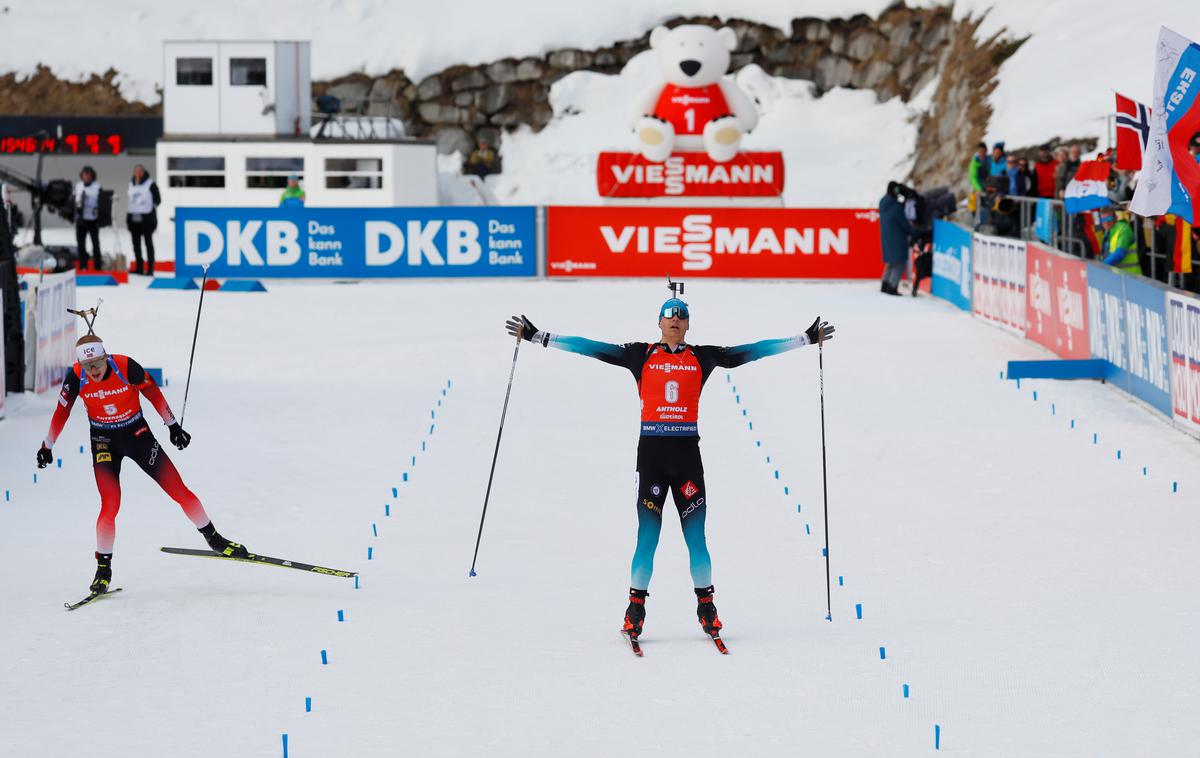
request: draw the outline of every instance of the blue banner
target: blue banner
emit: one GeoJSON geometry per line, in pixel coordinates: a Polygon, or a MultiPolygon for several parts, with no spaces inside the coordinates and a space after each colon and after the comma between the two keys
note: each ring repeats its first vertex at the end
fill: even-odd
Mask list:
{"type": "Polygon", "coordinates": [[[972,270],[971,265],[971,232],[955,224],[939,220],[934,221],[932,294],[949,302],[964,310],[971,311],[972,270]]]}
{"type": "Polygon", "coordinates": [[[1038,200],[1036,205],[1035,228],[1035,233],[1038,239],[1047,244],[1052,244],[1055,224],[1053,209],[1049,199],[1043,198],[1038,200]]]}
{"type": "Polygon", "coordinates": [[[537,275],[536,209],[532,207],[444,207],[324,208],[178,208],[175,217],[176,275],[198,277],[207,263],[210,277],[368,278],[449,277],[527,277],[537,275]]]}
{"type": "Polygon", "coordinates": [[[1089,261],[1087,269],[1088,309],[1090,350],[1092,357],[1102,359],[1113,367],[1109,380],[1124,390],[1129,391],[1128,353],[1126,342],[1124,295],[1124,281],[1126,277],[1110,267],[1089,261]]]}
{"type": "Polygon", "coordinates": [[[1168,332],[1166,310],[1166,290],[1140,277],[1123,276],[1125,287],[1125,311],[1126,341],[1129,364],[1129,389],[1132,394],[1168,416],[1173,415],[1170,388],[1168,332]]]}

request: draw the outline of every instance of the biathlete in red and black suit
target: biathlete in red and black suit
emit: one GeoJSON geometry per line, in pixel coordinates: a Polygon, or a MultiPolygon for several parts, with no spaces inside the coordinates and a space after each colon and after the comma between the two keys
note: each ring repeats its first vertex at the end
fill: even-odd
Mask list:
{"type": "Polygon", "coordinates": [[[96,529],[97,572],[91,587],[92,592],[106,592],[111,580],[111,562],[115,537],[115,521],[121,502],[120,472],[123,460],[128,457],[161,486],[166,493],[177,502],[214,551],[229,556],[244,557],[249,554],[244,546],[226,539],[217,532],[199,499],[184,484],[177,470],[152,433],[142,411],[139,393],[149,401],[169,428],[170,440],[180,450],[187,448],[191,438],[181,427],[153,378],[134,360],[126,356],[108,354],[100,337],[90,334],[79,339],[76,348],[78,361],[66,374],[48,433],[37,454],[38,468],[44,468],[53,461],[52,448],[68,419],[76,399],[83,398],[90,424],[91,448],[95,477],[101,500],[101,507],[96,529]]]}
{"type": "Polygon", "coordinates": [[[662,525],[662,510],[669,489],[681,520],[681,526],[690,557],[690,569],[698,602],[697,616],[706,633],[713,634],[722,628],[713,601],[711,562],[704,531],[707,502],[697,423],[701,389],[715,367],[733,368],[752,361],[832,338],[834,327],[818,319],[801,335],[728,347],[690,345],[685,342],[690,316],[687,304],[676,297],[666,301],[659,312],[660,341],[655,343],[635,342],[618,345],[540,331],[525,316],[513,317],[505,324],[509,334],[546,346],[584,355],[630,370],[636,380],[641,403],[641,428],[637,454],[637,495],[638,537],[631,568],[631,587],[623,631],[636,638],[642,631],[653,560],[662,525]]]}

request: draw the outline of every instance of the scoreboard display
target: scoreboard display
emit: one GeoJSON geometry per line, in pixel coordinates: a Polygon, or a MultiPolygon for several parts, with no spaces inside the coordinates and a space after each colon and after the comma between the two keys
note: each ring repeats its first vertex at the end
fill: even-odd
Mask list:
{"type": "Polygon", "coordinates": [[[41,153],[103,155],[118,155],[124,150],[124,141],[120,133],[63,133],[62,136],[8,136],[0,137],[0,154],[34,154],[41,153]]]}

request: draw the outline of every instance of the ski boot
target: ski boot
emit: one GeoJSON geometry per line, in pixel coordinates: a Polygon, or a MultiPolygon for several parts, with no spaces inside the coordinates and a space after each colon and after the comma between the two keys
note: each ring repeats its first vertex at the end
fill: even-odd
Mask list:
{"type": "Polygon", "coordinates": [[[641,634],[645,617],[645,599],[648,595],[648,591],[630,588],[629,603],[626,613],[622,632],[635,639],[641,634]]]}
{"type": "Polygon", "coordinates": [[[236,558],[247,558],[251,553],[241,544],[226,539],[215,530],[215,526],[211,523],[199,530],[212,551],[220,555],[236,558]]]}
{"type": "Polygon", "coordinates": [[[694,588],[698,600],[697,617],[705,632],[711,636],[718,635],[723,626],[718,616],[713,600],[714,588],[710,584],[709,588],[694,588]]]}
{"type": "Polygon", "coordinates": [[[89,588],[91,592],[98,593],[103,593],[107,592],[110,584],[112,575],[111,564],[112,554],[101,554],[97,552],[95,555],[97,560],[97,569],[94,579],[89,588]]]}

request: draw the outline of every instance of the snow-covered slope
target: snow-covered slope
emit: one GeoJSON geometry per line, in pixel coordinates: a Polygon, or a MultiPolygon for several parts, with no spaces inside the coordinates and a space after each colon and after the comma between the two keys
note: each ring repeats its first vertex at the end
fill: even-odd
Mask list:
{"type": "MultiPolygon", "coordinates": [[[[69,615],[61,608],[90,582],[97,498],[79,406],[55,449],[63,467],[33,468],[55,396],[15,398],[0,431],[0,563],[6,593],[0,623],[0,756],[282,756],[281,733],[290,734],[290,756],[691,756],[912,756],[933,754],[934,724],[942,726],[941,753],[965,756],[1193,756],[1198,754],[1200,541],[1198,445],[1113,390],[1095,383],[1005,382],[996,378],[1006,359],[1041,357],[1041,349],[930,299],[884,298],[872,284],[696,282],[689,290],[695,341],[727,344],[798,332],[819,312],[839,326],[824,354],[833,618],[826,616],[816,349],[807,348],[713,375],[705,389],[700,420],[708,493],[707,536],[730,656],[718,656],[700,632],[676,510],[668,508],[650,590],[644,659],[635,659],[618,636],[637,519],[633,488],[638,402],[629,372],[581,357],[526,344],[520,351],[476,577],[467,578],[513,349],[500,324],[512,312],[526,312],[540,327],[612,341],[650,338],[660,282],[273,284],[265,295],[208,294],[185,422],[195,439],[186,451],[167,450],[222,531],[261,552],[362,571],[360,589],[347,580],[159,554],[158,545],[202,546],[193,526],[137,467],[126,463],[113,578],[125,592],[69,615]]],[[[98,329],[111,346],[167,372],[167,397],[179,410],[188,361],[195,297],[128,286],[107,291],[98,329]]]]}

